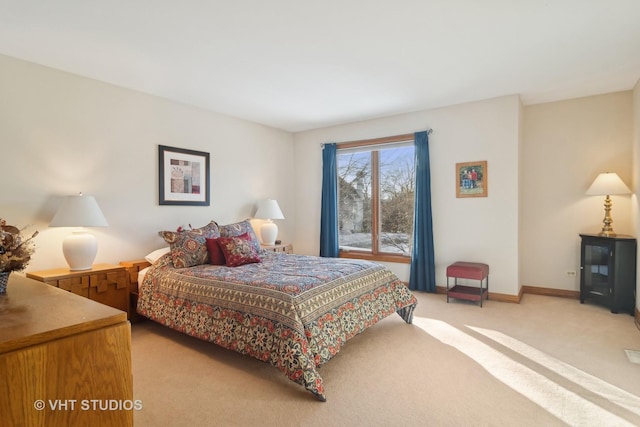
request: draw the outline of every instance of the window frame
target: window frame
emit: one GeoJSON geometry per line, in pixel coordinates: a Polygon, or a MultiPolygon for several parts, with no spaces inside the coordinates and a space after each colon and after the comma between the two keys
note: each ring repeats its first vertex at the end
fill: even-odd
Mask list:
{"type": "Polygon", "coordinates": [[[372,188],[377,188],[372,192],[371,199],[372,208],[377,207],[371,211],[372,239],[372,248],[371,252],[367,251],[349,250],[339,249],[339,258],[345,258],[362,259],[369,260],[409,264],[411,261],[411,254],[405,255],[379,252],[380,232],[380,219],[379,204],[380,200],[379,175],[379,150],[384,148],[383,145],[406,142],[412,141],[415,145],[415,133],[371,139],[337,143],[337,155],[340,155],[340,150],[364,147],[372,147],[371,166],[371,170],[372,188]]]}

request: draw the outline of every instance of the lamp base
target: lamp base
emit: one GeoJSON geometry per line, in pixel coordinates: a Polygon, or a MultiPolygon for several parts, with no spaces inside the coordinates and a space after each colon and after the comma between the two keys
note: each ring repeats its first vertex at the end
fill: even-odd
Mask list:
{"type": "Polygon", "coordinates": [[[277,225],[270,220],[266,220],[261,226],[260,231],[261,240],[264,245],[274,245],[278,233],[278,229],[277,225]]]}
{"type": "Polygon", "coordinates": [[[605,199],[604,205],[605,215],[603,219],[603,226],[601,232],[597,235],[608,237],[615,237],[616,233],[613,230],[612,226],[613,220],[611,216],[611,211],[612,203],[609,195],[607,195],[605,199]]]}
{"type": "Polygon", "coordinates": [[[63,253],[71,271],[79,271],[92,269],[93,262],[97,254],[97,239],[85,229],[80,229],[74,231],[63,240],[63,253]]]}

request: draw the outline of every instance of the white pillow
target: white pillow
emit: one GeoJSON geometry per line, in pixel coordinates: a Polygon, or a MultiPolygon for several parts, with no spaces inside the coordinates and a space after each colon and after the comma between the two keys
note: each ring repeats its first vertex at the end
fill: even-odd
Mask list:
{"type": "Polygon", "coordinates": [[[144,278],[147,272],[150,268],[151,267],[146,267],[138,272],[138,286],[140,286],[143,284],[144,278]]]}
{"type": "Polygon", "coordinates": [[[150,253],[144,257],[146,261],[147,261],[152,264],[156,262],[161,256],[169,252],[170,252],[170,247],[163,247],[165,248],[158,249],[150,253]]]}

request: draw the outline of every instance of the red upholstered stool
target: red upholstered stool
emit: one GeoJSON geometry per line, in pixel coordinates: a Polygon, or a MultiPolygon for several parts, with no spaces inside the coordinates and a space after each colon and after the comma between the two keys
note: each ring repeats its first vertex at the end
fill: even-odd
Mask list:
{"type": "Polygon", "coordinates": [[[486,263],[456,262],[447,267],[447,304],[450,297],[455,298],[476,301],[480,301],[480,307],[482,307],[482,302],[484,298],[488,299],[488,283],[489,267],[486,263]],[[457,278],[471,279],[480,281],[480,287],[462,286],[457,284],[457,278]],[[454,286],[449,288],[449,277],[454,277],[454,286]],[[483,281],[486,281],[486,287],[483,287],[483,281]]]}

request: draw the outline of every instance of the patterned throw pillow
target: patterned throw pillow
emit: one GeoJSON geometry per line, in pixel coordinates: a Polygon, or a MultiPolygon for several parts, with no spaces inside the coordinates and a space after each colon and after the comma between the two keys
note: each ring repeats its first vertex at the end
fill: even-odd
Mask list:
{"type": "Polygon", "coordinates": [[[233,237],[241,235],[246,233],[251,240],[257,252],[260,253],[261,251],[260,241],[259,241],[249,220],[245,220],[243,221],[231,224],[219,226],[220,234],[221,237],[233,237]]]}
{"type": "Polygon", "coordinates": [[[232,237],[221,237],[216,240],[225,256],[227,266],[232,267],[238,266],[251,263],[256,263],[261,262],[258,251],[256,250],[250,235],[247,233],[241,234],[243,235],[232,237]]]}
{"type": "Polygon", "coordinates": [[[201,228],[173,232],[169,231],[163,231],[159,232],[160,236],[170,245],[173,264],[175,268],[183,268],[208,263],[209,259],[206,243],[206,238],[216,238],[220,236],[218,225],[214,221],[201,228]]]}
{"type": "Polygon", "coordinates": [[[206,240],[206,244],[209,256],[209,263],[212,265],[225,265],[226,262],[224,254],[218,242],[218,238],[211,239],[207,238],[206,240]]]}

